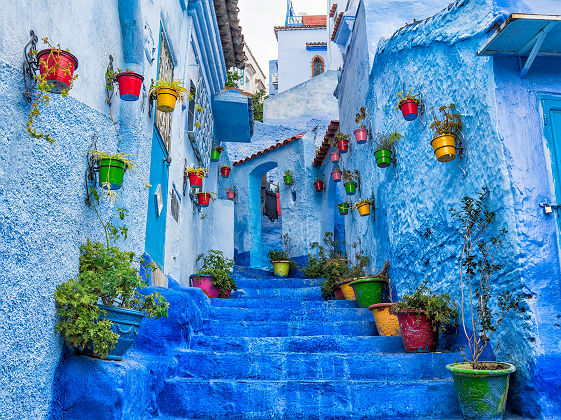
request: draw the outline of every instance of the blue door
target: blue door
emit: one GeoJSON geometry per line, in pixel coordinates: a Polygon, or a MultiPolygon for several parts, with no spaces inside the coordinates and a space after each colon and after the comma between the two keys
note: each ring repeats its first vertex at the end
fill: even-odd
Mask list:
{"type": "MultiPolygon", "coordinates": [[[[561,98],[557,97],[548,97],[541,100],[544,114],[544,122],[545,134],[551,155],[551,162],[555,192],[555,197],[551,197],[555,204],[561,204],[561,98]]],[[[558,215],[557,219],[561,230],[561,210],[558,210],[558,215]]]]}
{"type": "Polygon", "coordinates": [[[167,161],[168,153],[159,134],[158,130],[154,128],[151,151],[150,178],[150,182],[146,231],[145,250],[156,263],[163,269],[164,265],[164,256],[166,225],[168,182],[169,166],[167,161]]]}

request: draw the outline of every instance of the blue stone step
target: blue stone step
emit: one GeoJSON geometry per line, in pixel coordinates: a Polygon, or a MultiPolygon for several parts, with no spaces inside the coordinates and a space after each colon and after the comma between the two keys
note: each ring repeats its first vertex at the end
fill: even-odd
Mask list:
{"type": "Polygon", "coordinates": [[[296,321],[300,320],[313,321],[325,321],[329,322],[340,321],[368,321],[373,320],[372,314],[368,309],[362,308],[339,308],[331,307],[326,310],[318,307],[306,309],[297,309],[287,310],[278,308],[274,309],[246,308],[211,307],[209,318],[217,320],[229,320],[258,321],[296,321]]]}
{"type": "Polygon", "coordinates": [[[289,419],[299,418],[316,419],[415,418],[442,417],[447,418],[460,416],[457,399],[452,380],[398,381],[348,380],[343,381],[309,380],[282,380],[278,381],[256,380],[206,380],[179,378],[174,378],[166,381],[162,391],[159,396],[159,404],[162,414],[187,418],[224,419],[266,419],[270,418],[289,419]]]}
{"type": "Polygon", "coordinates": [[[305,300],[312,300],[323,301],[321,294],[321,290],[319,286],[294,288],[268,288],[258,289],[254,288],[242,289],[241,290],[238,285],[238,291],[233,299],[259,298],[263,299],[274,298],[282,299],[305,300]]]}
{"type": "Polygon", "coordinates": [[[236,280],[237,287],[241,289],[246,289],[285,288],[299,288],[306,287],[321,286],[323,279],[314,279],[292,278],[269,278],[258,279],[238,278],[236,280]]]}
{"type": "Polygon", "coordinates": [[[253,352],[257,353],[270,352],[284,352],[317,353],[321,352],[332,353],[359,353],[374,352],[403,353],[404,349],[401,337],[361,336],[310,336],[278,337],[223,337],[196,335],[191,338],[191,348],[195,350],[208,351],[241,352],[253,352]]]}
{"type": "Polygon", "coordinates": [[[333,335],[350,335],[358,336],[377,335],[377,331],[373,320],[371,321],[350,321],[328,322],[305,322],[297,321],[293,322],[279,321],[268,322],[252,321],[233,321],[211,320],[203,320],[201,331],[204,335],[234,337],[263,337],[296,336],[333,335]]]}
{"type": "Polygon", "coordinates": [[[452,378],[444,366],[462,359],[460,355],[453,353],[426,353],[422,354],[402,353],[356,353],[352,354],[336,353],[271,353],[211,352],[188,350],[177,350],[176,355],[179,366],[177,376],[189,378],[223,379],[306,380],[360,380],[364,379],[381,380],[416,380],[449,379],[452,378]]]}
{"type": "Polygon", "coordinates": [[[331,308],[356,308],[357,306],[356,301],[336,300],[325,301],[321,300],[316,300],[304,301],[296,299],[274,298],[262,299],[264,298],[242,298],[238,299],[211,299],[211,306],[218,307],[254,308],[265,308],[269,309],[276,308],[288,310],[293,309],[323,308],[323,309],[327,310],[331,308]]]}

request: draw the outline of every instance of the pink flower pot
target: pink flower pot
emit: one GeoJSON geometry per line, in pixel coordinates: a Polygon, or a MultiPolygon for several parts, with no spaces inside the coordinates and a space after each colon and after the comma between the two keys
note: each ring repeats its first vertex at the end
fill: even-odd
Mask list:
{"type": "Polygon", "coordinates": [[[360,128],[356,130],[355,129],[354,133],[357,144],[365,144],[368,138],[368,130],[364,128],[360,128]]]}
{"type": "Polygon", "coordinates": [[[332,179],[333,177],[334,182],[340,182],[341,180],[342,174],[343,173],[339,170],[335,171],[332,171],[331,173],[332,179]]]}
{"type": "MultiPolygon", "coordinates": [[[[192,281],[193,286],[202,289],[205,294],[210,298],[220,298],[220,289],[219,289],[212,285],[212,281],[215,277],[203,275],[196,276],[198,275],[191,275],[190,277],[192,281]]],[[[230,296],[230,291],[227,291],[226,294],[229,299],[230,296]]]]}
{"type": "Polygon", "coordinates": [[[235,196],[235,192],[233,191],[227,191],[227,198],[231,200],[233,200],[235,196]]]}
{"type": "Polygon", "coordinates": [[[338,163],[340,160],[340,156],[339,152],[332,152],[330,156],[331,156],[331,161],[334,163],[338,163]]]}

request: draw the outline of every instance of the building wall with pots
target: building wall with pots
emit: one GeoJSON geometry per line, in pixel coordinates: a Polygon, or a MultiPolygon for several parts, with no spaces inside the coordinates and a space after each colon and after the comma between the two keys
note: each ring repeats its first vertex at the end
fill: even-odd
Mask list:
{"type": "MultiPolygon", "coordinates": [[[[560,412],[553,366],[559,362],[558,300],[560,289],[559,235],[555,219],[546,216],[538,203],[553,200],[549,152],[544,144],[539,94],[561,94],[561,75],[558,70],[558,59],[538,59],[526,79],[520,79],[518,61],[514,59],[479,57],[475,54],[491,35],[495,24],[500,23],[511,13],[560,13],[553,0],[534,3],[515,1],[459,0],[428,19],[400,29],[389,39],[372,44],[370,40],[375,21],[380,18],[373,2],[364,1],[364,11],[359,10],[345,59],[345,67],[337,91],[340,107],[340,130],[351,135],[356,126],[353,116],[361,106],[366,106],[369,126],[374,133],[397,131],[405,136],[397,146],[396,164],[386,169],[376,168],[372,138],[364,145],[353,144],[351,152],[342,158],[344,169],[360,169],[362,198],[375,197],[376,207],[373,217],[347,216],[345,226],[347,246],[360,238],[364,249],[371,258],[371,272],[379,271],[387,259],[391,262],[390,276],[400,297],[411,292],[426,278],[433,290],[448,293],[460,304],[458,260],[461,244],[449,208],[458,206],[465,195],[472,196],[486,186],[490,188],[489,208],[497,214],[496,230],[505,227],[509,232],[497,257],[503,268],[493,280],[493,291],[522,291],[525,297],[521,302],[524,312],[511,314],[494,337],[492,344],[497,359],[515,364],[518,370],[512,379],[508,405],[512,411],[526,417],[554,416],[560,412]],[[464,122],[465,156],[448,163],[438,163],[431,148],[430,109],[454,103],[464,122]],[[405,87],[422,94],[427,113],[408,123],[396,109],[397,95],[405,87]],[[355,76],[364,83],[349,83],[355,76]],[[365,44],[371,61],[366,63],[365,44]]],[[[457,341],[462,344],[462,334],[458,332],[457,341]]]]}
{"type": "MultiPolygon", "coordinates": [[[[204,59],[201,68],[210,97],[223,87],[226,78],[217,25],[208,0],[187,3],[170,0],[125,0],[108,4],[102,1],[76,2],[62,6],[56,1],[5,2],[0,5],[0,91],[7,105],[0,121],[0,258],[0,280],[3,298],[0,303],[0,335],[3,366],[0,376],[0,418],[43,418],[49,410],[54,372],[61,356],[62,340],[54,331],[55,317],[54,291],[57,285],[75,276],[78,271],[79,246],[87,239],[103,241],[103,232],[92,208],[85,205],[86,191],[84,180],[86,156],[95,135],[98,150],[131,153],[137,169],[125,174],[124,184],[114,205],[104,200],[100,208],[104,217],[108,217],[118,206],[127,208],[128,239],[118,245],[139,255],[145,251],[146,237],[147,203],[154,198],[146,187],[150,177],[150,158],[155,116],[148,117],[148,90],[151,80],[157,77],[160,27],[164,28],[175,64],[175,78],[186,80],[194,76],[191,72],[190,49],[212,51],[218,56],[209,70],[204,59]],[[53,134],[54,143],[28,137],[26,127],[30,106],[21,93],[25,89],[22,74],[23,51],[32,28],[39,38],[38,49],[42,48],[41,38],[48,37],[52,42],[70,50],[79,60],[78,77],[67,99],[53,94],[49,107],[41,106],[41,115],[35,122],[36,129],[53,134]],[[128,68],[144,75],[144,85],[139,102],[126,102],[113,97],[112,116],[118,123],[120,144],[109,116],[105,93],[105,73],[111,53],[115,68],[128,68]],[[208,26],[210,38],[200,39],[192,23],[195,18],[208,26]]],[[[219,201],[199,212],[183,189],[183,166],[199,165],[185,130],[188,111],[179,102],[172,117],[171,153],[168,192],[174,191],[179,199],[179,216],[176,222],[172,216],[171,197],[167,199],[167,227],[162,282],[166,284],[168,276],[185,285],[194,269],[197,253],[219,246],[229,255],[233,255],[233,206],[231,202],[219,201]]],[[[212,163],[204,187],[209,191],[217,192],[216,163],[212,163]]]]}

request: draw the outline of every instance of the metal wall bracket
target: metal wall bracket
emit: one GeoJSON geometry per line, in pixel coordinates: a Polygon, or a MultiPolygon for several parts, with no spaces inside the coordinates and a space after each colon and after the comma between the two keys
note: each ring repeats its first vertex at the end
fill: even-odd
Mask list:
{"type": "MultiPolygon", "coordinates": [[[[154,105],[154,101],[156,100],[156,96],[155,94],[151,94],[149,93],[148,96],[148,115],[150,119],[152,116],[154,105]]],[[[152,89],[154,85],[154,79],[151,79],[151,83],[149,91],[150,92],[152,89]]]]}
{"type": "Polygon", "coordinates": [[[96,188],[98,183],[97,176],[98,170],[97,159],[93,156],[92,151],[97,149],[97,135],[94,133],[92,137],[92,143],[91,143],[86,156],[85,184],[86,194],[85,203],[89,206],[92,204],[90,198],[90,188],[96,188]]]}
{"type": "Polygon", "coordinates": [[[111,101],[113,97],[115,90],[115,85],[114,87],[115,82],[114,73],[113,63],[113,59],[112,55],[109,55],[109,63],[107,67],[105,75],[106,83],[106,102],[110,108],[112,104],[111,101]]]}
{"type": "Polygon", "coordinates": [[[33,96],[32,92],[35,88],[37,84],[36,76],[39,69],[39,63],[36,56],[38,39],[33,30],[30,30],[30,36],[31,38],[24,47],[24,60],[22,68],[25,89],[22,94],[30,104],[33,100],[33,96]]]}
{"type": "Polygon", "coordinates": [[[465,137],[462,132],[458,132],[456,138],[456,142],[457,158],[456,163],[462,172],[464,178],[467,176],[467,172],[460,164],[458,160],[463,160],[466,155],[467,152],[466,147],[466,141],[465,137]]]}
{"type": "Polygon", "coordinates": [[[418,104],[418,119],[424,127],[427,123],[426,116],[426,103],[424,95],[420,89],[418,89],[418,90],[420,97],[418,104]]]}

